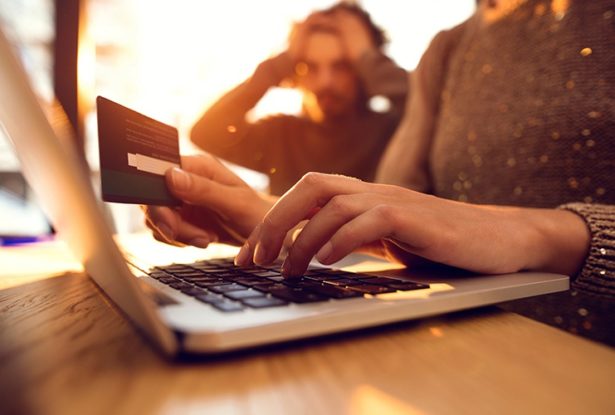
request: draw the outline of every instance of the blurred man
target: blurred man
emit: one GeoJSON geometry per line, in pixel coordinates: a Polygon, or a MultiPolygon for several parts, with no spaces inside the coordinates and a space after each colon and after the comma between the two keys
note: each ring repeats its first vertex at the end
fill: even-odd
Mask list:
{"type": "Polygon", "coordinates": [[[380,157],[403,114],[408,86],[407,73],[384,54],[382,50],[386,40],[383,31],[374,24],[368,14],[356,5],[341,3],[328,9],[311,14],[305,21],[295,26],[291,34],[287,51],[261,63],[251,77],[228,93],[210,108],[194,126],[191,136],[192,141],[203,149],[222,158],[269,175],[271,193],[281,195],[308,171],[344,174],[366,180],[372,180],[380,157]],[[279,85],[289,79],[304,92],[303,112],[300,116],[278,115],[259,120],[253,123],[246,121],[246,113],[253,108],[269,88],[279,85]],[[371,105],[370,99],[379,96],[379,106],[371,105]]]}

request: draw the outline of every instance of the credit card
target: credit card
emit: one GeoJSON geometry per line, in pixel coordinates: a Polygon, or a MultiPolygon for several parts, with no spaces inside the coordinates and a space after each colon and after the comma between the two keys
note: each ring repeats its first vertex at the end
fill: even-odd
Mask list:
{"type": "Polygon", "coordinates": [[[167,188],[164,176],[165,171],[180,164],[178,132],[175,128],[139,113],[103,97],[97,96],[97,109],[98,131],[102,194],[103,200],[111,202],[152,205],[177,206],[181,202],[173,197],[167,188]]]}

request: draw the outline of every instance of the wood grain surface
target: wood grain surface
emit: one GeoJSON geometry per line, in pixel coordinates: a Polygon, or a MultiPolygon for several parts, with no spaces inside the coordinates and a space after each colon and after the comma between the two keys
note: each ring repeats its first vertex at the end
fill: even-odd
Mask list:
{"type": "Polygon", "coordinates": [[[397,414],[615,414],[615,399],[612,392],[615,375],[615,351],[514,314],[486,308],[354,333],[334,336],[214,358],[186,357],[172,361],[159,355],[82,272],[63,275],[0,290],[0,413],[5,414],[397,414]]]}

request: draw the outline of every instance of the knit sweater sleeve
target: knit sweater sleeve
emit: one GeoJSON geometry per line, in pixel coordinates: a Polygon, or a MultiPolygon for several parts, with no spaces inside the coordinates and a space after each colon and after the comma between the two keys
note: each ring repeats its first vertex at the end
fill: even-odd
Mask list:
{"type": "Polygon", "coordinates": [[[579,272],[572,279],[572,285],[577,289],[592,293],[615,298],[615,205],[576,203],[569,203],[558,207],[577,214],[585,221],[590,231],[591,236],[590,247],[584,264],[579,272]]]}

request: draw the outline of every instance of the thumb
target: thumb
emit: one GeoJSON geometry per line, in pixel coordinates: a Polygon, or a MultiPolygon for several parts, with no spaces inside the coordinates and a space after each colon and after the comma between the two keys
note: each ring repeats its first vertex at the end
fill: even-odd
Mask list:
{"type": "Polygon", "coordinates": [[[174,167],[166,172],[165,176],[168,187],[172,194],[187,204],[206,207],[217,211],[223,214],[233,210],[233,202],[235,198],[229,197],[235,189],[231,186],[227,186],[205,177],[192,173],[186,171],[178,167],[174,167]]]}
{"type": "Polygon", "coordinates": [[[166,172],[165,176],[166,176],[167,185],[172,192],[178,196],[187,193],[189,193],[191,188],[192,188],[193,182],[192,174],[185,171],[178,167],[174,167],[166,172]]]}

